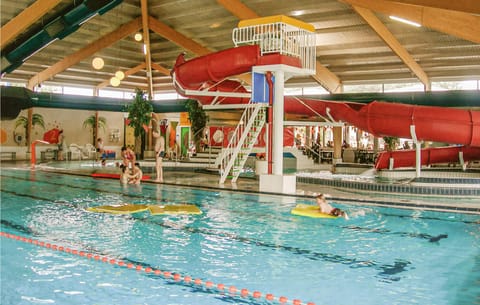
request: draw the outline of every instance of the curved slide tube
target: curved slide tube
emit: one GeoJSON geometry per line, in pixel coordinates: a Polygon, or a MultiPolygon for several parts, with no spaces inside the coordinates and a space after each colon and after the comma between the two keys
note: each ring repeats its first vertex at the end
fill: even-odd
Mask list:
{"type": "Polygon", "coordinates": [[[379,137],[384,136],[394,136],[404,138],[411,138],[410,126],[414,124],[417,140],[424,140],[480,147],[480,112],[478,111],[426,106],[418,106],[376,101],[360,106],[354,104],[311,100],[289,101],[293,98],[285,97],[285,112],[299,114],[312,114],[312,110],[325,117],[330,117],[335,121],[343,121],[369,132],[379,137]]]}
{"type": "MultiPolygon", "coordinates": [[[[394,136],[404,138],[412,138],[410,126],[415,125],[415,133],[418,140],[441,142],[476,147],[480,147],[480,111],[466,110],[451,108],[411,105],[388,102],[374,101],[366,105],[346,102],[306,99],[299,99],[295,97],[286,96],[284,109],[286,113],[303,115],[312,117],[321,116],[329,120],[346,122],[379,137],[384,136],[394,136]]],[[[252,66],[258,65],[287,63],[284,56],[260,56],[259,46],[245,46],[225,50],[210,54],[187,61],[180,55],[172,71],[179,93],[186,89],[197,90],[208,88],[208,91],[247,92],[240,82],[229,80],[223,81],[223,79],[251,71],[252,66]]],[[[437,148],[436,152],[446,149],[445,157],[439,158],[443,162],[458,162],[458,152],[454,153],[448,148],[437,148]]],[[[480,155],[476,149],[465,148],[464,160],[480,160],[480,155]]],[[[225,97],[217,101],[222,104],[234,104],[247,103],[248,99],[225,97]]],[[[203,104],[210,104],[214,98],[209,96],[189,96],[198,100],[203,104]]],[[[426,158],[437,163],[437,158],[426,158]]],[[[409,159],[410,155],[406,154],[404,158],[409,159]]],[[[415,163],[415,154],[411,160],[415,163]]]]}
{"type": "MultiPolygon", "coordinates": [[[[439,163],[460,162],[462,160],[465,162],[479,159],[480,155],[480,147],[450,146],[451,147],[430,148],[422,149],[421,156],[421,164],[424,165],[439,163]]],[[[385,169],[390,167],[390,158],[394,159],[393,160],[392,168],[415,167],[416,154],[416,150],[398,150],[400,151],[382,152],[379,154],[375,164],[375,169],[385,169]]]]}

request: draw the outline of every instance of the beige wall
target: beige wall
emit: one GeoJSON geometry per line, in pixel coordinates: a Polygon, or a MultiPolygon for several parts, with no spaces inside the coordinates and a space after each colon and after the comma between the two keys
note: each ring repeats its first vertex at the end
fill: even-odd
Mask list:
{"type": "MultiPolygon", "coordinates": [[[[35,126],[32,131],[32,141],[43,138],[43,134],[47,131],[53,128],[63,129],[67,145],[74,143],[82,146],[88,143],[92,144],[92,131],[90,127],[84,128],[83,123],[88,117],[95,114],[95,111],[45,108],[34,108],[32,113],[37,113],[42,115],[45,123],[45,130],[39,126],[35,126]]],[[[113,112],[99,111],[99,116],[105,117],[107,122],[105,130],[99,128],[99,132],[98,136],[102,138],[106,149],[116,150],[118,154],[123,144],[123,113],[117,112],[113,112]],[[119,138],[115,139],[110,136],[116,128],[119,132],[119,138]]],[[[14,132],[25,137],[25,131],[22,127],[15,128],[16,119],[7,121],[1,121],[1,128],[6,131],[7,137],[6,142],[0,145],[0,151],[13,151],[17,152],[17,159],[27,159],[26,153],[27,149],[24,143],[18,145],[14,140],[14,132]]],[[[28,110],[23,110],[19,116],[27,116],[28,110]]],[[[43,149],[38,145],[40,151],[43,149]]],[[[46,149],[51,147],[45,146],[46,149]]]]}
{"type": "MultiPolygon", "coordinates": [[[[39,126],[35,126],[32,131],[32,141],[43,139],[43,134],[47,131],[56,128],[63,129],[67,146],[71,144],[76,144],[83,147],[86,143],[92,144],[92,131],[90,127],[84,128],[83,123],[88,117],[95,114],[95,111],[62,109],[42,108],[33,108],[33,113],[37,113],[42,115],[45,123],[45,130],[39,126]]],[[[124,113],[118,112],[99,111],[99,117],[106,117],[106,126],[105,130],[99,128],[99,132],[98,136],[104,140],[105,149],[115,151],[118,157],[124,142],[124,113]],[[111,137],[115,130],[118,130],[119,138],[111,137]]],[[[0,144],[0,151],[15,152],[17,160],[26,160],[30,158],[29,153],[27,156],[27,147],[24,140],[22,144],[17,144],[14,140],[14,132],[22,135],[25,139],[25,131],[22,127],[15,128],[15,123],[17,119],[0,122],[1,129],[5,130],[7,135],[6,143],[0,144]]],[[[163,113],[158,115],[160,119],[167,119],[171,121],[179,121],[179,113],[163,113]]],[[[50,149],[56,149],[56,145],[44,145],[38,144],[36,151],[38,155],[40,151],[50,149]]],[[[18,116],[27,116],[29,111],[23,110],[18,116]]]]}

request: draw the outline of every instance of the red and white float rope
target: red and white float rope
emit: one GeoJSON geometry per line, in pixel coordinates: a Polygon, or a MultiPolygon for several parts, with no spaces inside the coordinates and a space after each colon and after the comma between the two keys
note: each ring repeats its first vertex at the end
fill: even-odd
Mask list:
{"type": "Polygon", "coordinates": [[[211,291],[215,290],[219,293],[228,293],[233,296],[239,296],[244,298],[251,297],[255,299],[265,298],[267,300],[271,302],[277,302],[281,304],[304,305],[316,305],[312,302],[304,303],[301,300],[297,299],[290,300],[284,296],[276,297],[272,294],[269,293],[265,294],[255,290],[250,292],[247,288],[239,289],[234,286],[230,286],[220,283],[216,284],[211,281],[197,278],[194,279],[188,275],[184,276],[178,273],[174,273],[167,271],[163,271],[149,267],[144,267],[140,265],[135,265],[131,263],[88,252],[75,249],[20,236],[0,231],[0,236],[31,244],[53,250],[68,253],[73,255],[77,255],[84,258],[119,266],[138,271],[142,271],[156,275],[161,276],[166,279],[172,279],[176,282],[183,282],[189,285],[203,286],[211,291]]]}

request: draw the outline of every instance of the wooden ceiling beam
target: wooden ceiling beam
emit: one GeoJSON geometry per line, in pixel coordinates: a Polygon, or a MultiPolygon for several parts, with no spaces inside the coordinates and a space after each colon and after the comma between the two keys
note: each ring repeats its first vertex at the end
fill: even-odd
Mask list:
{"type": "Polygon", "coordinates": [[[91,43],[85,47],[59,61],[48,68],[38,73],[29,80],[27,87],[30,89],[42,82],[49,79],[59,73],[78,63],[82,60],[107,47],[139,30],[142,26],[141,21],[141,17],[139,17],[121,26],[116,30],[91,43]]]}
{"type": "Polygon", "coordinates": [[[473,14],[480,14],[480,1],[476,0],[454,0],[456,1],[448,0],[391,0],[391,1],[399,3],[436,8],[441,9],[456,11],[473,14]]]}
{"type": "Polygon", "coordinates": [[[183,48],[197,55],[204,55],[208,54],[212,52],[210,49],[206,48],[189,38],[173,29],[167,25],[149,15],[149,26],[152,31],[183,48]]]}
{"type": "Polygon", "coordinates": [[[25,31],[28,27],[34,23],[57,5],[63,1],[59,0],[38,0],[33,3],[29,7],[25,9],[14,18],[9,21],[3,26],[0,29],[0,49],[2,49],[10,42],[20,34],[25,31]]]}
{"type": "Polygon", "coordinates": [[[398,1],[376,0],[342,0],[342,1],[358,7],[362,7],[388,16],[397,16],[420,24],[431,29],[457,37],[476,43],[480,43],[480,16],[470,14],[461,12],[429,7],[399,3],[398,1]]]}
{"type": "Polygon", "coordinates": [[[327,68],[322,65],[318,60],[316,63],[316,73],[311,77],[317,82],[328,91],[331,93],[342,93],[343,91],[341,80],[333,73],[327,68]]]}
{"type": "Polygon", "coordinates": [[[151,63],[152,68],[167,76],[170,76],[170,70],[167,69],[160,65],[156,63],[151,62],[153,63],[151,63]]]}
{"type": "Polygon", "coordinates": [[[393,35],[383,23],[377,18],[373,12],[367,9],[361,7],[353,6],[354,10],[361,16],[384,41],[401,59],[425,86],[426,90],[430,91],[430,81],[427,75],[420,66],[409,53],[400,43],[393,35]]]}
{"type": "MultiPolygon", "coordinates": [[[[142,70],[145,69],[146,65],[146,63],[144,62],[124,72],[125,76],[125,80],[126,79],[131,75],[133,75],[142,70]]],[[[105,81],[96,86],[96,90],[101,89],[109,85],[110,84],[110,80],[109,79],[105,81]]]]}
{"type": "MultiPolygon", "coordinates": [[[[319,84],[327,90],[332,93],[339,93],[343,91],[342,85],[340,80],[335,74],[325,67],[317,60],[316,63],[316,74],[312,76],[319,84]]],[[[252,19],[261,17],[255,12],[246,6],[239,0],[218,0],[216,1],[235,16],[241,20],[246,19],[252,19]]],[[[246,79],[243,75],[242,78],[245,82],[246,79]]]]}
{"type": "Polygon", "coordinates": [[[217,0],[217,3],[221,5],[240,20],[251,19],[259,18],[260,16],[240,1],[236,0],[217,0]]]}
{"type": "Polygon", "coordinates": [[[145,56],[146,70],[147,79],[148,93],[149,99],[153,99],[153,82],[152,71],[151,52],[150,47],[149,24],[149,20],[148,7],[147,0],[141,0],[142,27],[143,31],[144,47],[145,56]]]}

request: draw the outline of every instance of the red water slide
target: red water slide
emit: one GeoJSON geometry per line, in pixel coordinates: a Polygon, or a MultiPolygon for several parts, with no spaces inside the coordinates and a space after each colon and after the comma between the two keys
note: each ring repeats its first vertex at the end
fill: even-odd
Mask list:
{"type": "MultiPolygon", "coordinates": [[[[429,148],[422,149],[420,161],[422,165],[426,165],[440,163],[459,162],[462,158],[464,161],[479,160],[480,158],[480,147],[462,146],[451,146],[447,147],[429,148]]],[[[398,150],[400,151],[383,152],[378,155],[375,166],[376,169],[384,169],[390,167],[390,159],[392,159],[392,168],[413,167],[415,166],[416,158],[416,150],[398,150]]]]}
{"type": "MultiPolygon", "coordinates": [[[[394,136],[402,138],[412,138],[411,125],[415,125],[415,133],[418,140],[440,142],[465,145],[463,156],[464,161],[480,160],[480,154],[478,149],[480,145],[480,111],[466,110],[451,108],[409,105],[397,103],[374,101],[365,105],[346,102],[304,99],[286,96],[284,109],[286,113],[310,116],[321,116],[329,120],[346,122],[378,137],[385,136],[394,136]]],[[[239,82],[225,79],[240,74],[250,72],[253,66],[276,64],[285,64],[300,67],[300,63],[298,59],[277,54],[260,56],[259,46],[254,45],[228,49],[186,61],[180,54],[172,72],[178,92],[183,95],[186,90],[203,90],[247,93],[247,91],[239,82]]],[[[459,157],[458,151],[450,148],[444,148],[443,158],[431,158],[429,162],[457,162],[459,157]]],[[[216,101],[222,104],[233,104],[248,103],[249,98],[224,97],[216,101]]],[[[405,152],[398,152],[393,158],[404,159],[400,164],[415,163],[415,156],[405,152]]],[[[189,95],[204,104],[210,104],[215,97],[189,95]]],[[[381,163],[378,168],[389,167],[381,163]]]]}

